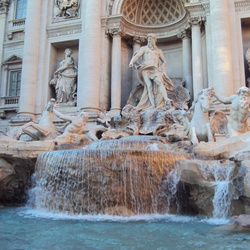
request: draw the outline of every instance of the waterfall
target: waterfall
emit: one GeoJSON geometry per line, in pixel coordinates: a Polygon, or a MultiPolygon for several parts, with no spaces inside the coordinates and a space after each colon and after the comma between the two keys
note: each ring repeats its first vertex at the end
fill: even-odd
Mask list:
{"type": "Polygon", "coordinates": [[[206,179],[211,178],[211,177],[215,179],[210,183],[214,186],[214,196],[212,201],[213,205],[213,217],[218,218],[226,218],[229,216],[230,208],[232,200],[232,192],[230,192],[230,187],[232,187],[232,181],[235,168],[234,164],[232,163],[231,162],[231,166],[222,166],[217,162],[211,162],[207,165],[208,164],[202,164],[200,167],[201,172],[204,178],[206,179]]]}
{"type": "Polygon", "coordinates": [[[175,209],[178,214],[179,206],[179,204],[176,198],[177,193],[178,189],[178,185],[180,181],[180,175],[178,171],[178,162],[176,167],[167,175],[165,180],[165,184],[167,188],[168,192],[166,196],[167,212],[170,213],[171,213],[172,206],[176,207],[175,209]]]}
{"type": "Polygon", "coordinates": [[[32,192],[34,196],[34,203],[36,208],[43,209],[54,212],[66,212],[70,214],[95,214],[115,211],[121,209],[123,214],[128,214],[163,213],[167,212],[166,201],[166,187],[163,183],[166,176],[172,170],[179,159],[186,159],[190,156],[182,153],[168,152],[157,150],[144,150],[124,149],[120,150],[116,149],[84,149],[82,150],[70,150],[49,152],[39,155],[36,166],[35,175],[36,183],[32,192]]]}
{"type": "Polygon", "coordinates": [[[144,139],[124,139],[122,140],[110,140],[94,142],[84,147],[84,149],[145,149],[150,150],[152,147],[152,150],[164,150],[167,148],[166,145],[159,141],[148,140],[144,139]]]}

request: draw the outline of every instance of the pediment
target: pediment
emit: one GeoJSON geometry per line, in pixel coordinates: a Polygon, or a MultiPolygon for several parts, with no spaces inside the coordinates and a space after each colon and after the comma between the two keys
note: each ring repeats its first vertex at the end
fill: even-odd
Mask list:
{"type": "Polygon", "coordinates": [[[2,64],[5,65],[15,64],[22,63],[22,58],[19,57],[15,55],[13,55],[11,56],[5,60],[4,60],[2,64]]]}

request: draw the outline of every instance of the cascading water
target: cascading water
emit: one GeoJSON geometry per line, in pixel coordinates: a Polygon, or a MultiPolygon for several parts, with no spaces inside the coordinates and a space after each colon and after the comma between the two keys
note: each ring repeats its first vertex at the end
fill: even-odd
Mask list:
{"type": "Polygon", "coordinates": [[[127,140],[111,140],[94,142],[84,147],[84,149],[147,149],[152,145],[157,145],[157,149],[166,149],[165,145],[159,141],[155,141],[145,140],[140,139],[140,140],[133,139],[127,140]]]}
{"type": "Polygon", "coordinates": [[[237,198],[238,187],[235,187],[233,181],[238,174],[239,169],[235,166],[234,162],[227,161],[223,162],[217,161],[193,160],[178,161],[175,167],[167,176],[165,182],[169,192],[167,200],[169,207],[175,205],[175,211],[180,212],[183,210],[187,212],[201,213],[202,215],[206,210],[210,215],[210,211],[214,218],[226,219],[231,215],[232,209],[231,204],[233,199],[237,198]]]}
{"type": "Polygon", "coordinates": [[[201,165],[200,168],[202,174],[205,179],[207,179],[213,175],[214,181],[211,181],[211,183],[214,187],[214,196],[212,201],[214,210],[213,211],[213,217],[218,218],[226,218],[229,216],[230,208],[232,200],[232,192],[230,192],[230,188],[233,184],[232,183],[235,166],[233,163],[231,166],[222,166],[218,162],[210,162],[209,165],[205,164],[201,165]]]}
{"type": "Polygon", "coordinates": [[[108,149],[85,149],[81,150],[77,150],[57,151],[40,154],[37,160],[35,176],[36,181],[36,185],[32,192],[36,208],[44,209],[54,212],[66,212],[72,214],[100,214],[126,215],[156,213],[164,213],[168,211],[166,199],[166,186],[163,181],[167,175],[174,167],[177,160],[190,158],[187,154],[162,151],[137,150],[133,149],[128,150],[108,149]]]}

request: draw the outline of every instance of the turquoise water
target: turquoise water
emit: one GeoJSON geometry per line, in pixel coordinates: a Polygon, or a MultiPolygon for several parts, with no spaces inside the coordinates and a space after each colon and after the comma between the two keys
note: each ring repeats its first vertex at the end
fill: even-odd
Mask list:
{"type": "Polygon", "coordinates": [[[192,217],[169,215],[147,215],[128,218],[115,217],[98,215],[94,216],[68,216],[60,214],[55,215],[40,212],[26,208],[2,208],[0,211],[0,249],[58,249],[145,249],[230,249],[250,249],[250,231],[246,231],[223,229],[218,225],[226,221],[200,219],[192,217]]]}

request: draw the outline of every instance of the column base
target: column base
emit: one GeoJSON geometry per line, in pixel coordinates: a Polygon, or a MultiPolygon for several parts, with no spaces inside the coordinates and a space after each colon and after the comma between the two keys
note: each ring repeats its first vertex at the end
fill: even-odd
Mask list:
{"type": "Polygon", "coordinates": [[[108,114],[111,118],[116,116],[120,116],[121,110],[120,108],[111,108],[109,112],[108,110],[108,114]]]}

